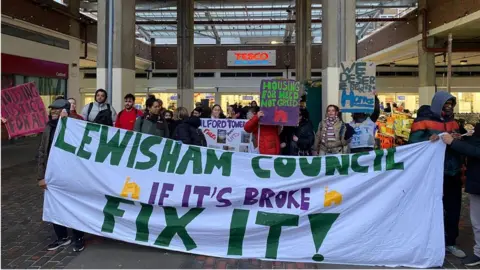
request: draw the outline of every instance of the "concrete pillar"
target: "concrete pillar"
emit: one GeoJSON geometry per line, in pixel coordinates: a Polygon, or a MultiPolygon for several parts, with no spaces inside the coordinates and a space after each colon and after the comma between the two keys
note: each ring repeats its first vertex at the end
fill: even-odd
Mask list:
{"type": "MultiPolygon", "coordinates": [[[[419,106],[424,105],[430,105],[433,97],[435,93],[436,77],[435,56],[434,52],[428,52],[424,50],[423,46],[422,41],[418,41],[418,57],[419,61],[418,65],[419,71],[419,106]]],[[[423,16],[421,12],[418,18],[418,31],[421,35],[423,28],[423,16]]],[[[419,10],[427,7],[427,0],[418,0],[419,10]]],[[[428,37],[427,40],[427,47],[433,47],[435,42],[434,37],[428,37]]]]}
{"type": "MultiPolygon", "coordinates": [[[[124,100],[124,96],[128,93],[135,93],[135,0],[126,0],[118,1],[112,0],[114,4],[114,9],[113,52],[113,60],[112,105],[118,112],[123,108],[124,100]]],[[[108,49],[108,30],[108,0],[98,0],[97,43],[97,88],[107,89],[108,49]]]]}
{"type": "Polygon", "coordinates": [[[328,0],[323,2],[322,9],[322,101],[322,110],[323,116],[326,107],[330,104],[339,105],[339,67],[341,62],[346,61],[356,61],[356,1],[354,0],[328,0]]]}
{"type": "Polygon", "coordinates": [[[296,0],[296,11],[295,15],[296,21],[295,26],[296,30],[295,57],[296,77],[295,75],[297,81],[304,82],[307,80],[311,79],[311,45],[312,41],[311,28],[311,0],[296,0]]]}
{"type": "Polygon", "coordinates": [[[191,111],[194,107],[194,43],[194,0],[179,0],[177,3],[177,10],[182,11],[177,13],[177,83],[178,103],[178,107],[184,107],[191,111]]]}
{"type": "MultiPolygon", "coordinates": [[[[75,39],[71,39],[70,42],[69,47],[71,58],[69,62],[69,76],[67,84],[67,93],[66,98],[74,98],[77,102],[78,109],[83,104],[80,93],[80,80],[79,59],[83,54],[82,41],[75,39]]],[[[73,18],[69,18],[70,32],[70,36],[83,38],[81,34],[80,27],[80,23],[73,18]]],[[[68,4],[69,12],[76,17],[80,17],[80,11],[79,13],[80,4],[80,0],[69,0],[67,4],[68,4]]]]}

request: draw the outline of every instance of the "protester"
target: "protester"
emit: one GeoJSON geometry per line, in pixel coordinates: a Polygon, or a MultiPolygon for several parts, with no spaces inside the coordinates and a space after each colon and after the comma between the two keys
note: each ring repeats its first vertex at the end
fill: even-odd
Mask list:
{"type": "Polygon", "coordinates": [[[124,129],[129,130],[133,130],[136,123],[137,118],[143,116],[143,111],[139,110],[134,107],[135,100],[135,96],[132,94],[127,94],[124,98],[124,110],[120,111],[117,116],[117,119],[115,123],[115,127],[124,129]]]}
{"type": "Polygon", "coordinates": [[[295,136],[296,127],[294,126],[284,126],[281,131],[279,135],[280,145],[280,153],[281,155],[292,156],[297,155],[298,152],[296,148],[295,141],[299,139],[295,136]]]}
{"type": "Polygon", "coordinates": [[[80,120],[84,120],[82,116],[77,113],[76,108],[76,100],[73,98],[69,98],[68,101],[70,104],[70,115],[68,115],[72,118],[78,119],[80,120]]]}
{"type": "Polygon", "coordinates": [[[216,104],[212,107],[211,112],[211,118],[214,119],[224,119],[226,118],[224,114],[223,113],[221,106],[217,104],[216,104]]]}
{"type": "Polygon", "coordinates": [[[207,147],[206,139],[203,133],[199,128],[201,125],[201,118],[193,116],[188,118],[188,113],[187,109],[183,107],[179,107],[177,110],[177,117],[179,122],[175,130],[174,139],[180,141],[185,144],[191,145],[202,146],[207,147]]]}
{"type": "MultiPolygon", "coordinates": [[[[49,115],[49,120],[43,132],[37,154],[37,160],[38,186],[44,189],[47,189],[45,178],[48,158],[51,149],[56,128],[60,117],[68,116],[71,106],[71,105],[67,100],[61,99],[57,99],[48,107],[51,109],[49,115]],[[63,113],[62,110],[66,110],[63,113]]],[[[66,227],[57,224],[53,224],[54,230],[58,239],[48,246],[47,250],[51,251],[56,250],[61,247],[70,245],[71,241],[68,236],[68,232],[66,227]]],[[[73,229],[73,237],[74,245],[73,250],[76,252],[81,252],[84,248],[84,233],[73,229]]]]}
{"type": "Polygon", "coordinates": [[[317,154],[321,156],[325,155],[344,154],[349,152],[348,145],[351,138],[353,134],[353,129],[349,125],[345,124],[341,118],[341,114],[338,106],[334,105],[328,105],[326,112],[326,118],[319,123],[318,129],[315,140],[313,150],[314,148],[314,154],[317,154]]]}
{"type": "Polygon", "coordinates": [[[229,105],[227,108],[227,118],[230,119],[237,119],[239,117],[240,113],[236,111],[237,107],[235,106],[229,105]]]}
{"type": "Polygon", "coordinates": [[[351,140],[349,144],[350,152],[353,153],[365,152],[372,151],[375,146],[375,133],[377,128],[376,123],[380,115],[379,100],[375,93],[375,101],[374,110],[372,114],[368,117],[366,113],[353,113],[352,116],[353,120],[348,124],[354,129],[354,133],[351,140]]]}
{"type": "Polygon", "coordinates": [[[163,116],[166,122],[167,122],[168,128],[170,134],[169,138],[172,139],[175,131],[176,126],[176,122],[173,117],[173,112],[169,110],[168,110],[164,112],[163,116]]]}
{"type": "Polygon", "coordinates": [[[381,102],[380,105],[380,110],[383,111],[384,111],[385,107],[384,106],[384,102],[381,102]]]}
{"type": "Polygon", "coordinates": [[[83,109],[81,115],[86,121],[105,125],[112,126],[116,119],[116,113],[114,109],[111,105],[107,103],[107,92],[103,89],[98,89],[95,93],[95,102],[86,105],[83,109]]]}
{"type": "Polygon", "coordinates": [[[167,121],[162,117],[164,116],[160,113],[161,107],[161,100],[154,98],[149,98],[146,102],[146,106],[148,110],[148,113],[142,116],[137,118],[134,124],[134,131],[162,137],[166,138],[170,138],[170,134],[167,121]]]}
{"type": "Polygon", "coordinates": [[[391,113],[392,111],[391,103],[387,103],[386,108],[384,110],[385,113],[391,113]]]}
{"type": "Polygon", "coordinates": [[[258,107],[258,105],[256,101],[251,101],[250,106],[251,107],[258,107]]]}
{"type": "Polygon", "coordinates": [[[300,109],[300,113],[299,124],[295,130],[295,134],[293,140],[296,145],[296,155],[301,156],[311,156],[313,153],[312,149],[314,145],[315,139],[315,135],[312,123],[310,119],[308,109],[300,109]]]}
{"type": "Polygon", "coordinates": [[[191,116],[199,117],[200,118],[202,117],[203,109],[202,107],[197,107],[192,111],[191,116]]]}
{"type": "Polygon", "coordinates": [[[465,258],[462,263],[468,266],[475,266],[480,265],[480,123],[477,123],[472,137],[467,136],[464,141],[458,139],[454,139],[453,136],[447,133],[442,136],[442,140],[454,150],[467,156],[468,160],[467,165],[465,189],[465,192],[469,193],[470,209],[470,215],[475,242],[473,250],[473,254],[465,258]]]}
{"type": "MultiPolygon", "coordinates": [[[[462,159],[460,153],[448,146],[445,155],[443,192],[444,217],[446,250],[455,256],[461,258],[466,257],[465,253],[456,246],[456,239],[459,233],[458,224],[459,226],[462,198],[462,186],[461,173],[462,159]]],[[[415,143],[434,139],[438,138],[438,134],[446,132],[452,133],[454,137],[460,137],[458,124],[455,120],[453,111],[456,104],[456,98],[446,91],[440,91],[434,94],[431,107],[425,106],[420,107],[417,113],[417,117],[412,124],[411,131],[409,138],[409,143],[415,143]]]]}
{"type": "Polygon", "coordinates": [[[254,144],[259,150],[260,154],[272,155],[276,155],[280,154],[279,126],[271,125],[263,125],[259,124],[260,119],[264,116],[264,112],[260,111],[258,106],[252,107],[252,118],[245,124],[244,129],[247,133],[252,133],[254,138],[254,144]]]}
{"type": "Polygon", "coordinates": [[[299,108],[302,109],[306,109],[306,100],[304,99],[302,99],[299,104],[299,108]]]}

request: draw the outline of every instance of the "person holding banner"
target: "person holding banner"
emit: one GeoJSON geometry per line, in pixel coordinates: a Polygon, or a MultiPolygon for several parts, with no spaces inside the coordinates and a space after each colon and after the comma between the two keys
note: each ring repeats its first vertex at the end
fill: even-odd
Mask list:
{"type": "Polygon", "coordinates": [[[317,131],[315,140],[313,148],[314,152],[313,154],[322,156],[327,155],[344,154],[349,152],[348,145],[351,138],[353,134],[353,129],[349,125],[345,124],[341,118],[341,114],[338,106],[334,105],[328,105],[326,112],[327,117],[319,123],[318,131],[317,131]]]}
{"type": "Polygon", "coordinates": [[[468,160],[467,165],[465,189],[465,192],[469,193],[470,205],[470,215],[475,243],[473,250],[473,254],[463,260],[463,263],[467,266],[475,266],[480,265],[480,123],[477,123],[474,130],[473,136],[466,137],[464,141],[455,138],[451,135],[447,133],[442,135],[442,140],[454,150],[467,156],[468,160]]]}
{"type": "MultiPolygon", "coordinates": [[[[456,246],[456,239],[459,233],[459,224],[461,211],[462,197],[462,191],[461,168],[463,163],[461,154],[449,146],[446,150],[444,162],[443,201],[446,250],[450,253],[457,257],[462,258],[466,256],[464,252],[456,246]]],[[[456,104],[456,97],[445,91],[440,91],[434,94],[432,101],[432,105],[429,107],[425,105],[421,107],[418,112],[418,116],[413,122],[409,139],[409,143],[414,143],[438,139],[438,135],[445,132],[451,133],[454,138],[460,138],[458,123],[454,120],[454,108],[456,104]]]]}
{"type": "Polygon", "coordinates": [[[352,116],[353,120],[348,124],[354,129],[354,133],[351,140],[349,144],[350,151],[351,153],[368,152],[373,150],[375,146],[375,142],[376,122],[380,115],[380,109],[379,100],[375,92],[375,105],[373,113],[369,116],[365,113],[353,113],[352,116]]]}
{"type": "Polygon", "coordinates": [[[253,134],[254,140],[254,144],[259,150],[259,154],[272,155],[280,155],[280,150],[279,127],[271,125],[260,125],[260,120],[264,115],[263,111],[259,111],[259,107],[258,106],[253,109],[254,116],[245,124],[244,128],[245,132],[253,134]]]}
{"type": "MultiPolygon", "coordinates": [[[[71,105],[67,100],[61,99],[57,99],[48,107],[51,109],[49,115],[49,120],[42,135],[37,154],[37,166],[38,184],[42,189],[47,190],[47,186],[45,180],[45,178],[47,163],[55,132],[58,124],[59,118],[64,117],[69,115],[71,105]]],[[[67,228],[61,225],[53,224],[54,230],[58,239],[48,246],[46,250],[52,251],[64,246],[68,246],[72,242],[69,238],[67,228]]],[[[79,252],[84,249],[84,233],[73,229],[74,251],[79,252]]]]}
{"type": "Polygon", "coordinates": [[[189,117],[188,110],[183,107],[179,107],[176,111],[176,117],[178,120],[178,124],[175,130],[175,133],[173,137],[174,140],[180,141],[185,144],[191,145],[202,146],[206,147],[207,145],[206,139],[203,133],[199,128],[201,125],[201,119],[195,116],[189,117]]]}

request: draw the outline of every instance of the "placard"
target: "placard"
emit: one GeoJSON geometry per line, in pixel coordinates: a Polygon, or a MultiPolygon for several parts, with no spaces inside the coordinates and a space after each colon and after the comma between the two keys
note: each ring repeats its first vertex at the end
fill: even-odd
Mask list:
{"type": "Polygon", "coordinates": [[[374,94],[376,90],[376,67],[374,63],[370,62],[350,62],[342,62],[340,67],[339,82],[339,102],[342,112],[348,112],[352,113],[359,112],[371,113],[374,111],[375,101],[374,94]]]}
{"type": "Polygon", "coordinates": [[[5,124],[10,138],[39,133],[43,131],[48,120],[46,109],[38,91],[34,83],[25,84],[6,89],[1,90],[2,117],[8,121],[5,124]]]}
{"type": "Polygon", "coordinates": [[[242,152],[250,152],[254,149],[250,149],[251,134],[244,131],[244,126],[247,120],[239,119],[216,119],[202,118],[201,120],[202,124],[200,128],[204,134],[207,142],[207,147],[229,151],[242,152]]]}
{"type": "Polygon", "coordinates": [[[299,83],[293,80],[279,79],[270,79],[268,80],[262,80],[260,92],[260,110],[264,112],[265,116],[260,120],[261,124],[268,125],[297,126],[299,117],[300,86],[299,83]]]}

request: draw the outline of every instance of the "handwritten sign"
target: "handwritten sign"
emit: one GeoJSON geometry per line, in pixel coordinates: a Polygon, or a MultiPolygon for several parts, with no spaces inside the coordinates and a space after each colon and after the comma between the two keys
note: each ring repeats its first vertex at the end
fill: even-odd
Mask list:
{"type": "Polygon", "coordinates": [[[207,147],[212,148],[238,152],[250,152],[254,149],[250,149],[251,134],[244,131],[244,126],[247,120],[237,119],[218,119],[202,118],[201,120],[202,124],[200,128],[204,134],[207,142],[207,147]]]}
{"type": "Polygon", "coordinates": [[[34,83],[25,84],[2,90],[1,91],[1,101],[2,109],[1,107],[2,116],[8,120],[5,124],[10,138],[43,132],[43,131],[48,120],[45,107],[39,93],[34,83]]]}
{"type": "Polygon", "coordinates": [[[342,62],[340,67],[339,86],[339,98],[342,112],[349,112],[353,113],[358,112],[362,112],[369,113],[373,112],[375,103],[374,93],[376,89],[376,67],[374,63],[368,62],[342,62]]]}
{"type": "Polygon", "coordinates": [[[261,119],[261,123],[267,125],[297,126],[298,124],[299,113],[300,89],[299,83],[293,80],[277,79],[272,79],[268,80],[262,80],[260,94],[261,95],[260,102],[260,110],[264,112],[265,116],[261,119]]]}

